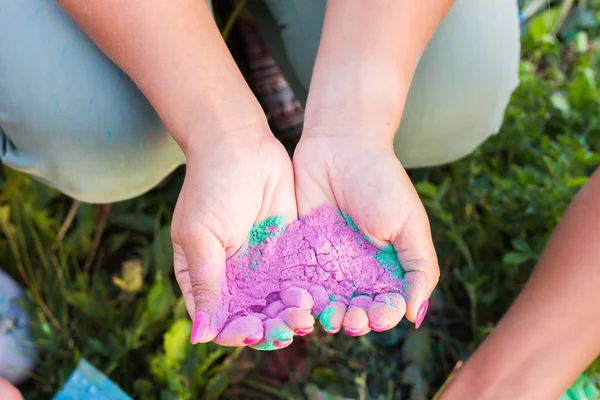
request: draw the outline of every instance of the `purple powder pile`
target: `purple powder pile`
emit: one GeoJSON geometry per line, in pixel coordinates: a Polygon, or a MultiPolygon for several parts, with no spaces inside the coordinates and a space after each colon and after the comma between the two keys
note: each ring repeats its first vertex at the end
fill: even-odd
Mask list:
{"type": "Polygon", "coordinates": [[[393,247],[379,249],[360,233],[352,220],[331,206],[325,205],[315,210],[309,215],[284,227],[282,217],[273,217],[254,227],[245,246],[234,256],[228,260],[226,274],[229,293],[229,318],[260,312],[269,304],[279,299],[279,293],[283,288],[293,285],[307,289],[313,296],[314,303],[313,314],[318,315],[333,296],[343,298],[346,303],[354,296],[378,294],[392,292],[402,292],[402,278],[404,274],[393,247]],[[315,287],[325,288],[318,290],[314,291],[315,287]]]}

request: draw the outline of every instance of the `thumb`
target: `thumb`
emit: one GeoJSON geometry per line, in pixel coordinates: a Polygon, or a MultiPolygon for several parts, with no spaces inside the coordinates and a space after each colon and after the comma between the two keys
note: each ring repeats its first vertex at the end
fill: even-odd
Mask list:
{"type": "Polygon", "coordinates": [[[417,329],[421,324],[427,311],[429,297],[438,283],[440,274],[436,252],[434,247],[427,215],[422,205],[413,212],[409,214],[401,230],[397,235],[393,243],[404,272],[404,295],[407,305],[406,315],[407,319],[415,323],[417,329]]]}
{"type": "Polygon", "coordinates": [[[175,257],[175,267],[177,278],[183,292],[187,308],[193,320],[192,330],[190,339],[193,344],[209,342],[215,339],[227,320],[228,314],[228,302],[229,294],[226,282],[225,266],[226,254],[221,242],[211,233],[205,229],[187,236],[185,242],[180,245],[174,243],[175,257]]]}

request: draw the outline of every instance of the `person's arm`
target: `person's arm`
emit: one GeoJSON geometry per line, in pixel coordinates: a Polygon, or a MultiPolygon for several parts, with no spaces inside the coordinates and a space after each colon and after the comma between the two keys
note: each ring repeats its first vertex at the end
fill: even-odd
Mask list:
{"type": "Polygon", "coordinates": [[[337,134],[347,126],[347,134],[356,133],[368,135],[372,138],[384,138],[391,142],[400,121],[405,101],[416,66],[433,34],[454,1],[444,0],[373,1],[367,2],[340,0],[328,0],[321,40],[312,76],[306,110],[305,132],[312,134],[337,134]]]}
{"type": "MultiPolygon", "coordinates": [[[[355,218],[360,229],[381,241],[392,243],[405,272],[406,318],[420,325],[427,309],[427,300],[438,282],[439,270],[426,213],[408,177],[394,154],[392,141],[399,124],[415,69],[431,38],[452,4],[453,0],[356,1],[328,0],[322,34],[307,101],[303,133],[295,154],[296,186],[300,213],[321,199],[335,199],[338,206],[355,218]],[[340,163],[365,161],[371,177],[360,171],[350,179],[349,170],[344,173],[328,170],[323,178],[318,171],[306,172],[314,162],[302,158],[312,158],[317,149],[306,151],[317,140],[317,147],[331,146],[326,160],[335,159],[340,163]],[[358,193],[368,187],[374,194],[374,180],[382,184],[385,176],[389,181],[385,186],[386,195],[372,201],[369,207],[364,207],[365,196],[358,193]],[[314,195],[320,191],[310,188],[319,179],[315,187],[331,187],[333,192],[314,195]],[[377,209],[391,208],[380,212],[377,219],[368,213],[375,204],[377,209]],[[371,148],[369,157],[364,151],[358,161],[355,152],[361,149],[371,148]],[[349,181],[358,189],[353,191],[349,181]]],[[[325,166],[332,165],[331,161],[324,161],[325,166]]]]}
{"type": "Polygon", "coordinates": [[[204,0],[155,0],[133,1],[105,0],[59,0],[60,4],[105,53],[128,74],[149,100],[175,139],[185,151],[191,144],[199,140],[203,142],[211,136],[244,130],[249,127],[260,126],[263,132],[268,132],[265,116],[231,56],[219,32],[208,7],[204,0]]]}
{"type": "Polygon", "coordinates": [[[598,170],[577,196],[566,212],[546,247],[533,274],[519,297],[492,333],[461,369],[439,399],[444,400],[475,398],[480,400],[505,399],[550,399],[560,397],[577,377],[600,353],[600,170],[598,170]]]}

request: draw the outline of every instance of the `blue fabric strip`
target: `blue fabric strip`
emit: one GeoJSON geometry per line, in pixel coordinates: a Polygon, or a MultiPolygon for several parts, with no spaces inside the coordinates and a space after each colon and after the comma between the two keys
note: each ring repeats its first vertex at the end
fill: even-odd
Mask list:
{"type": "Polygon", "coordinates": [[[72,374],[58,394],[52,400],[79,400],[83,399],[98,400],[133,400],[128,395],[119,388],[116,384],[90,364],[86,360],[82,359],[77,368],[72,374]]]}

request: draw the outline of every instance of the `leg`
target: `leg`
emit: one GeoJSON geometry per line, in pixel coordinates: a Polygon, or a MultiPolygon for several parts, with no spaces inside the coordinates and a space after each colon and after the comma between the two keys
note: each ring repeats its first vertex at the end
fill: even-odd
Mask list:
{"type": "Polygon", "coordinates": [[[119,201],[139,195],[150,189],[186,159],[164,127],[156,113],[132,81],[93,44],[68,16],[57,3],[40,0],[24,0],[18,2],[0,1],[0,132],[2,136],[1,160],[9,167],[23,171],[73,197],[83,201],[98,203],[119,201]]]}
{"type": "MultiPolygon", "coordinates": [[[[396,154],[406,168],[432,166],[454,161],[468,154],[499,129],[511,94],[518,84],[518,71],[520,44],[517,2],[498,0],[482,2],[475,0],[457,0],[440,26],[421,59],[413,80],[401,123],[394,141],[396,154]]],[[[288,78],[294,87],[300,86],[298,97],[305,100],[320,37],[326,0],[264,0],[269,12],[254,4],[250,11],[264,26],[267,42],[286,75],[295,74],[288,78]],[[280,37],[273,37],[277,24],[280,28],[280,37]]]]}

